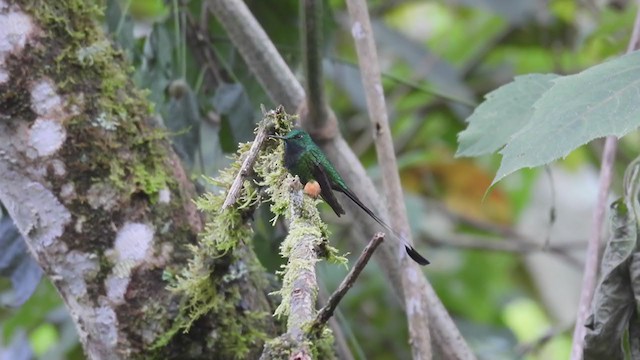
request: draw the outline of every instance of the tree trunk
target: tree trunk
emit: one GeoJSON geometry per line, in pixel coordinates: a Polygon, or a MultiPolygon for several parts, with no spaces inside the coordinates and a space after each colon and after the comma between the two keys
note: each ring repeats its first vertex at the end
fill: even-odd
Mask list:
{"type": "Polygon", "coordinates": [[[212,278],[223,277],[236,262],[244,261],[247,272],[214,294],[223,305],[194,323],[189,332],[168,337],[180,312],[181,297],[168,290],[163,274],[181,272],[190,257],[186,245],[196,243],[204,222],[192,203],[195,193],[162,128],[154,120],[149,103],[130,81],[122,54],[114,49],[94,20],[101,10],[82,1],[0,1],[0,198],[26,240],[30,250],[60,293],[76,325],[81,342],[88,357],[94,359],[146,358],[156,355],[161,358],[230,358],[255,357],[262,349],[261,336],[251,337],[245,334],[273,334],[274,328],[270,307],[266,294],[264,276],[251,249],[243,245],[231,256],[212,260],[212,278]],[[153,347],[162,339],[169,339],[166,345],[153,347]]]}

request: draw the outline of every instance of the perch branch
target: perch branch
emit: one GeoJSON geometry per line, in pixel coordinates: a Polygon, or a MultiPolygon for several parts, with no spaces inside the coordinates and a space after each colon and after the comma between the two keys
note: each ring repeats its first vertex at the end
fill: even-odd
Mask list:
{"type": "Polygon", "coordinates": [[[315,313],[315,307],[318,291],[315,266],[318,260],[317,245],[323,241],[318,237],[319,233],[311,222],[304,208],[304,196],[299,178],[295,177],[290,183],[290,218],[289,234],[281,246],[281,254],[289,259],[284,271],[282,289],[280,292],[283,300],[274,314],[287,316],[287,332],[279,337],[280,341],[268,342],[265,347],[260,359],[268,359],[277,358],[275,350],[283,343],[288,343],[291,351],[290,359],[310,359],[311,352],[303,328],[313,320],[315,313]]]}
{"type": "Polygon", "coordinates": [[[338,304],[342,299],[346,293],[352,286],[357,278],[368,262],[378,245],[384,240],[384,233],[376,233],[369,243],[365,248],[352,269],[341,283],[338,288],[331,296],[324,307],[319,312],[314,322],[311,327],[311,331],[315,331],[321,328],[333,314],[338,304]]]}
{"type": "MultiPolygon", "coordinates": [[[[573,338],[571,357],[572,360],[579,360],[583,358],[584,339],[586,330],[585,324],[594,293],[596,284],[599,260],[600,255],[599,252],[605,212],[607,207],[607,198],[610,188],[617,145],[617,139],[614,135],[606,138],[601,167],[598,197],[592,220],[592,227],[588,244],[582,285],[578,309],[573,338]]],[[[637,12],[633,30],[627,49],[627,54],[639,48],[640,34],[640,5],[637,12]]]]}
{"type": "MultiPolygon", "coordinates": [[[[306,264],[311,266],[297,266],[288,270],[295,272],[292,276],[292,282],[291,295],[289,301],[290,312],[288,318],[287,327],[287,331],[294,339],[302,341],[304,335],[303,326],[311,321],[315,313],[315,303],[318,291],[315,269],[315,263],[319,260],[316,251],[316,246],[321,240],[311,233],[306,233],[294,242],[293,242],[289,257],[289,263],[306,264]]],[[[304,227],[310,226],[304,216],[303,211],[303,203],[304,197],[301,184],[297,178],[291,184],[291,230],[297,227],[294,223],[304,227]]]]}

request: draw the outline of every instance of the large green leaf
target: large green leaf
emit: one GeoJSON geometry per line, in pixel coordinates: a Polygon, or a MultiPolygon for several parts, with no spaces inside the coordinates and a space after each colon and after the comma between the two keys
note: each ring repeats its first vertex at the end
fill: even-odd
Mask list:
{"type": "Polygon", "coordinates": [[[254,108],[250,98],[248,96],[243,85],[239,83],[223,83],[217,89],[211,101],[213,106],[221,117],[220,142],[224,151],[229,153],[235,151],[239,142],[245,142],[250,140],[253,136],[253,130],[256,124],[257,117],[254,112],[254,108]]]}
{"type": "Polygon", "coordinates": [[[485,101],[481,104],[468,119],[469,125],[467,129],[459,134],[459,146],[456,156],[478,156],[494,152],[505,146],[513,135],[529,123],[533,113],[533,105],[553,84],[552,80],[559,76],[554,74],[532,74],[516,77],[514,81],[499,88],[488,94],[485,101]]]}
{"type": "MultiPolygon", "coordinates": [[[[551,82],[551,87],[544,91],[531,109],[529,104],[541,85],[537,82],[534,88],[520,93],[511,90],[518,89],[518,80],[492,93],[486,102],[491,104],[479,106],[469,120],[472,128],[475,122],[481,122],[482,134],[461,134],[459,155],[476,155],[481,150],[468,150],[475,148],[473,142],[481,144],[492,143],[491,138],[504,136],[504,128],[508,127],[511,132],[515,126],[522,126],[518,131],[513,131],[500,153],[504,156],[493,183],[522,168],[543,165],[566,156],[574,149],[596,138],[612,135],[620,137],[637,128],[640,123],[640,102],[638,97],[640,88],[640,52],[634,52],[588,69],[578,74],[546,79],[551,82]],[[521,115],[515,114],[515,120],[511,117],[516,109],[523,111],[521,115]],[[508,104],[514,102],[505,109],[499,109],[499,104],[508,104]]],[[[537,81],[542,79],[539,75],[532,78],[537,81]]]]}
{"type": "Polygon", "coordinates": [[[635,52],[593,67],[578,74],[555,79],[553,87],[542,96],[534,105],[534,113],[529,123],[515,135],[502,151],[503,159],[494,182],[515,171],[524,167],[531,167],[546,164],[566,155],[576,148],[596,138],[612,135],[620,137],[637,128],[640,123],[640,102],[639,96],[640,76],[640,52],[635,52]]]}

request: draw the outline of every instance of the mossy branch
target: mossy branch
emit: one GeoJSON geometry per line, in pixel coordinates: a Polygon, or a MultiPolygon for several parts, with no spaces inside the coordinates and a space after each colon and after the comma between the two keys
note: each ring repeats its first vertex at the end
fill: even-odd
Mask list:
{"type": "Polygon", "coordinates": [[[317,262],[324,258],[335,263],[346,263],[346,259],[337,255],[338,251],[328,244],[328,229],[320,217],[316,206],[319,201],[304,195],[299,179],[288,174],[282,163],[283,150],[280,145],[276,151],[261,153],[254,168],[257,176],[263,180],[259,185],[264,186],[272,204],[271,209],[275,215],[274,222],[281,216],[285,217],[289,225],[289,234],[282,243],[280,249],[281,255],[289,260],[281,272],[283,279],[282,289],[274,293],[281,296],[281,303],[275,311],[274,316],[287,316],[287,333],[267,343],[261,359],[282,358],[297,354],[309,355],[322,352],[324,359],[332,352],[319,349],[330,349],[333,342],[330,332],[322,332],[319,341],[312,341],[306,337],[306,329],[316,316],[315,306],[318,292],[315,268],[317,262]],[[327,343],[330,346],[320,346],[327,343]]]}
{"type": "MultiPolygon", "coordinates": [[[[188,331],[196,320],[206,315],[221,318],[239,299],[234,285],[238,277],[246,276],[250,270],[238,250],[244,244],[248,243],[252,233],[247,214],[261,203],[270,202],[274,214],[273,223],[283,216],[289,221],[290,232],[281,246],[281,254],[290,260],[283,270],[283,287],[278,293],[282,298],[282,302],[276,310],[274,315],[288,317],[288,329],[286,335],[289,344],[295,344],[306,353],[318,353],[318,349],[331,348],[332,340],[330,333],[324,332],[320,335],[320,342],[311,347],[311,342],[305,338],[305,329],[316,316],[315,304],[318,290],[316,282],[315,265],[320,258],[326,258],[333,262],[346,263],[346,258],[337,256],[337,250],[327,244],[328,232],[326,225],[321,221],[316,205],[318,201],[303,195],[301,183],[289,175],[282,163],[283,149],[278,142],[266,141],[268,133],[285,134],[291,130],[294,118],[286,114],[283,108],[265,112],[265,117],[256,130],[257,136],[254,143],[241,144],[234,162],[215,179],[206,178],[209,183],[222,190],[216,193],[207,193],[195,202],[199,209],[209,215],[199,243],[189,247],[192,257],[187,268],[173,278],[170,287],[175,293],[184,296],[179,315],[172,331],[162,340],[167,341],[180,329],[188,331]],[[221,267],[228,269],[244,269],[244,271],[227,271],[223,274],[216,273],[221,267]]],[[[264,339],[264,335],[245,328],[243,340],[236,340],[232,345],[237,356],[240,350],[247,349],[246,342],[264,339]]],[[[261,319],[254,314],[247,314],[248,322],[257,323],[261,319]]],[[[222,333],[225,327],[238,325],[221,323],[217,325],[222,333]]]]}
{"type": "MultiPolygon", "coordinates": [[[[247,215],[266,199],[261,198],[259,190],[260,184],[246,178],[248,170],[242,165],[253,161],[247,160],[250,156],[257,157],[255,166],[270,171],[276,171],[272,164],[268,163],[277,152],[277,143],[256,147],[249,143],[241,144],[232,164],[215,178],[205,178],[212,186],[221,190],[217,192],[208,192],[195,201],[198,209],[207,215],[207,220],[199,242],[188,247],[191,257],[188,266],[176,275],[166,274],[170,282],[169,288],[176,294],[182,297],[180,312],[171,331],[155,344],[158,348],[167,343],[179,330],[188,331],[195,321],[206,315],[212,315],[220,334],[242,334],[242,336],[227,340],[224,346],[233,351],[235,356],[241,355],[250,348],[249,344],[265,339],[265,334],[259,332],[260,315],[248,313],[233,323],[225,320],[240,301],[238,279],[250,275],[255,267],[247,257],[247,251],[241,251],[250,240],[253,232],[247,215]],[[240,183],[232,204],[226,207],[222,206],[235,180],[240,183]],[[242,328],[238,331],[234,331],[238,326],[242,328]]],[[[292,125],[291,119],[281,107],[273,111],[266,112],[256,131],[262,135],[262,143],[267,131],[288,132],[292,125]]],[[[287,176],[282,171],[269,176],[287,176]]]]}
{"type": "Polygon", "coordinates": [[[289,233],[281,245],[281,256],[288,258],[288,263],[282,267],[283,280],[282,289],[276,293],[280,295],[282,300],[275,312],[276,316],[287,316],[287,332],[279,337],[266,343],[261,359],[291,358],[319,358],[313,355],[322,354],[322,358],[330,358],[334,356],[331,347],[334,339],[329,331],[322,332],[316,342],[309,338],[307,329],[317,315],[315,307],[318,291],[315,267],[317,262],[323,257],[327,257],[331,260],[341,262],[347,260],[336,256],[337,250],[328,245],[326,225],[321,221],[316,205],[316,201],[304,195],[301,184],[298,178],[287,175],[286,180],[281,182],[276,193],[288,196],[289,211],[285,215],[289,222],[289,233]]]}

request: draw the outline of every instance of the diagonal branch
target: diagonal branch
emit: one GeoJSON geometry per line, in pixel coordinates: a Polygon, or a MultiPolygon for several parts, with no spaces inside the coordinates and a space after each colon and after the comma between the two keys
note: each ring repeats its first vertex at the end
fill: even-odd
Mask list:
{"type": "MultiPolygon", "coordinates": [[[[351,32],[355,42],[365,93],[369,115],[374,131],[376,150],[382,170],[384,186],[388,201],[392,227],[397,230],[411,245],[410,232],[399,175],[388,120],[387,110],[381,80],[378,58],[367,8],[366,1],[362,0],[348,0],[347,4],[352,22],[351,32]]],[[[402,278],[411,347],[414,359],[432,359],[432,354],[428,310],[424,289],[426,282],[425,277],[414,276],[421,271],[406,255],[401,257],[402,278]]]]}
{"type": "Polygon", "coordinates": [[[378,246],[384,240],[384,233],[376,233],[364,250],[358,259],[355,265],[343,280],[336,291],[332,294],[327,303],[318,313],[314,322],[311,327],[311,332],[319,330],[329,319],[333,314],[338,304],[342,299],[348,290],[351,288],[371,257],[373,253],[378,246]]]}

